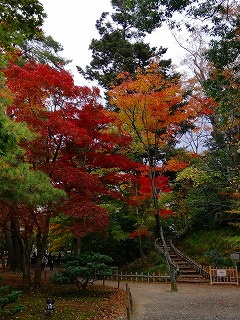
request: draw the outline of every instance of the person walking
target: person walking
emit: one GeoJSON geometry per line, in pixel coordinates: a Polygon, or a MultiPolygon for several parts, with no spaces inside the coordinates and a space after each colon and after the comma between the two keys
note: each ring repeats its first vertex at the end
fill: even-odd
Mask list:
{"type": "Polygon", "coordinates": [[[48,261],[47,257],[44,255],[43,255],[41,263],[41,271],[44,271],[45,269],[46,264],[47,266],[48,261]]]}

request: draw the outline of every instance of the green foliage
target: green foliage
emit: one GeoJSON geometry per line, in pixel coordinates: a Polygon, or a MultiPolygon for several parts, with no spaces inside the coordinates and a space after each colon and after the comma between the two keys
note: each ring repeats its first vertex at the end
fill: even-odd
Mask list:
{"type": "Polygon", "coordinates": [[[21,48],[25,59],[33,59],[38,62],[42,64],[47,64],[53,67],[62,67],[72,61],[68,60],[60,56],[59,54],[63,49],[62,45],[56,41],[50,36],[45,36],[43,33],[42,35],[30,41],[31,40],[26,40],[21,44],[21,48]]]}
{"type": "MultiPolygon", "coordinates": [[[[99,40],[93,39],[89,47],[92,52],[92,60],[89,66],[86,67],[85,71],[80,67],[78,67],[79,72],[87,79],[92,80],[97,80],[100,85],[107,89],[109,89],[111,85],[119,83],[116,76],[121,72],[124,71],[134,74],[138,68],[143,68],[149,64],[150,59],[156,56],[160,56],[166,52],[166,49],[161,48],[157,51],[155,47],[152,48],[147,44],[143,42],[144,37],[144,33],[135,28],[132,21],[132,15],[127,13],[125,9],[125,1],[111,1],[115,11],[110,17],[108,12],[102,13],[101,18],[97,21],[96,26],[101,37],[99,40]]],[[[169,62],[164,61],[169,64],[169,62]]]]}
{"type": "Polygon", "coordinates": [[[65,283],[75,284],[79,287],[85,289],[88,283],[100,278],[100,279],[105,276],[112,275],[116,270],[116,268],[109,265],[112,263],[112,258],[108,256],[97,253],[84,253],[86,254],[81,254],[77,256],[65,256],[64,270],[59,272],[54,275],[52,279],[54,283],[67,284],[65,283]]]}
{"type": "Polygon", "coordinates": [[[4,318],[15,314],[22,310],[24,307],[21,305],[17,305],[17,301],[21,295],[23,293],[20,291],[13,291],[7,286],[4,286],[0,287],[0,317],[3,317],[0,319],[6,319],[4,318]]]}
{"type": "Polygon", "coordinates": [[[53,188],[48,177],[43,173],[39,171],[32,171],[30,165],[24,161],[24,150],[19,146],[20,142],[32,140],[34,135],[29,131],[24,123],[18,123],[11,121],[1,110],[0,115],[0,199],[16,203],[19,202],[27,204],[44,205],[48,202],[56,202],[65,195],[61,190],[53,188]]]}
{"type": "MultiPolygon", "coordinates": [[[[146,31],[150,33],[156,28],[160,27],[165,20],[169,21],[173,16],[175,12],[184,13],[186,17],[195,18],[206,18],[204,19],[210,18],[214,20],[217,12],[221,13],[223,9],[223,5],[224,1],[218,0],[204,0],[200,2],[197,0],[126,0],[126,11],[130,14],[132,14],[132,18],[135,26],[141,30],[146,31]]],[[[179,23],[176,22],[171,24],[176,24],[179,28],[179,23]]],[[[187,27],[191,28],[188,22],[187,27]]]]}
{"type": "Polygon", "coordinates": [[[240,251],[240,244],[239,229],[237,228],[223,226],[225,227],[217,228],[214,230],[206,230],[192,231],[187,234],[183,239],[179,240],[174,244],[187,255],[191,257],[195,260],[199,262],[200,264],[209,265],[210,263],[209,257],[211,256],[210,252],[217,252],[219,257],[223,257],[222,258],[226,264],[229,259],[231,253],[240,251]]]}
{"type": "Polygon", "coordinates": [[[142,272],[145,274],[149,273],[147,272],[167,273],[169,272],[169,269],[164,256],[154,251],[150,251],[148,255],[141,259],[136,260],[133,262],[122,267],[122,270],[126,272],[142,272]]]}
{"type": "Polygon", "coordinates": [[[12,44],[18,44],[20,39],[32,39],[35,35],[40,33],[40,28],[43,24],[43,20],[47,15],[44,13],[42,4],[37,0],[23,0],[19,1],[11,0],[2,0],[0,4],[0,16],[1,20],[0,29],[0,42],[2,46],[8,47],[12,44]]]}
{"type": "Polygon", "coordinates": [[[182,206],[185,206],[185,210],[188,216],[188,229],[191,228],[194,230],[214,228],[221,225],[228,224],[238,221],[238,209],[233,197],[229,196],[236,190],[229,180],[229,174],[226,180],[227,170],[227,163],[224,163],[224,156],[215,158],[208,153],[202,159],[193,165],[186,168],[177,175],[175,187],[183,198],[182,201],[182,206]]]}
{"type": "Polygon", "coordinates": [[[207,259],[208,265],[214,267],[228,267],[232,266],[232,263],[230,259],[225,259],[223,256],[218,250],[215,249],[205,252],[204,257],[208,258],[207,259]]]}

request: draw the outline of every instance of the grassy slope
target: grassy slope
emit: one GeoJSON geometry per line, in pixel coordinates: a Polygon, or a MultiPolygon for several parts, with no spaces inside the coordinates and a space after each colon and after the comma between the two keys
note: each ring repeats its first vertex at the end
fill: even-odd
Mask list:
{"type": "Polygon", "coordinates": [[[210,261],[205,257],[206,253],[213,251],[217,252],[218,254],[228,260],[230,254],[235,251],[238,252],[240,251],[240,237],[236,228],[226,227],[215,230],[202,230],[193,232],[185,237],[174,242],[175,245],[186,254],[197,261],[202,264],[209,264],[210,261]]]}

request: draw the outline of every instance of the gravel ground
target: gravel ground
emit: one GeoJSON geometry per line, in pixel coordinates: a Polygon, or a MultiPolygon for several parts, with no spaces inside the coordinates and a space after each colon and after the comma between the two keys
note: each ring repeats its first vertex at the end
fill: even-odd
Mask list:
{"type": "MultiPolygon", "coordinates": [[[[210,320],[214,319],[223,320],[240,320],[240,288],[235,285],[224,285],[196,284],[188,284],[178,283],[178,292],[170,292],[170,284],[162,283],[145,283],[129,282],[128,287],[131,292],[133,300],[133,320],[210,320]]],[[[127,284],[121,283],[120,288],[125,288],[127,284]]],[[[106,285],[116,286],[116,283],[106,283],[106,285]]]]}

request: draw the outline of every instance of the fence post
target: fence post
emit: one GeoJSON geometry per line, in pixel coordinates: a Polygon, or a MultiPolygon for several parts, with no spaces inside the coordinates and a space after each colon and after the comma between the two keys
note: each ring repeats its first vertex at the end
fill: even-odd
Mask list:
{"type": "Polygon", "coordinates": [[[210,279],[210,284],[212,285],[213,284],[212,279],[212,269],[210,265],[209,269],[210,279]]]}
{"type": "Polygon", "coordinates": [[[127,320],[130,320],[130,311],[129,307],[126,308],[127,312],[127,320]]]}
{"type": "Polygon", "coordinates": [[[132,295],[130,291],[129,292],[129,296],[130,308],[131,314],[133,314],[133,304],[132,295]]]}
{"type": "Polygon", "coordinates": [[[238,286],[239,285],[238,274],[237,266],[235,266],[236,277],[237,285],[238,286]]]}

